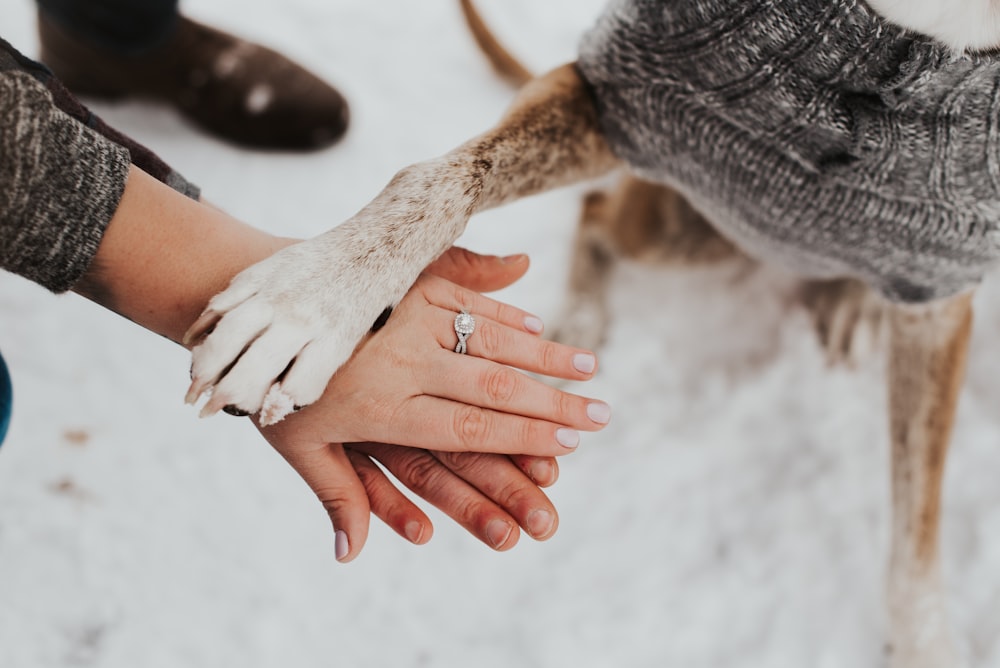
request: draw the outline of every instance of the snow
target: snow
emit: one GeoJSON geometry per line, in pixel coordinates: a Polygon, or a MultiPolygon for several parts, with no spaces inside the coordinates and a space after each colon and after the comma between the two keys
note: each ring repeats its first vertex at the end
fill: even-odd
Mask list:
{"type": "MultiPolygon", "coordinates": [[[[886,625],[883,604],[888,508],[888,465],[882,353],[865,353],[855,368],[827,368],[806,316],[789,298],[791,279],[770,269],[744,274],[726,266],[680,270],[628,265],[617,274],[612,289],[614,320],[597,379],[578,390],[609,401],[615,411],[610,426],[561,460],[561,479],[550,493],[560,512],[559,533],[543,544],[524,537],[513,551],[497,555],[431,509],[437,532],[428,546],[413,547],[376,522],[364,553],[350,565],[337,564],[328,519],[307,488],[244,420],[220,415],[203,421],[183,403],[188,363],[186,352],[75,296],[55,297],[17,277],[0,274],[0,344],[15,380],[15,411],[8,440],[0,451],[0,665],[5,668],[179,666],[523,667],[846,668],[881,665],[886,625]]],[[[331,150],[308,156],[243,153],[197,133],[171,112],[142,103],[92,104],[106,120],[146,143],[201,187],[212,202],[259,226],[284,235],[313,235],[351,216],[405,164],[439,154],[493,123],[512,96],[472,46],[453,0],[361,2],[205,0],[184,5],[193,16],[282,49],[338,85],[353,104],[353,124],[346,141],[331,150]]],[[[1000,324],[1000,287],[991,278],[977,296],[977,322],[945,489],[943,549],[949,606],[964,653],[978,666],[1000,666],[1000,357],[992,350],[1000,324]]],[[[501,297],[554,323],[562,298],[570,243],[583,188],[542,195],[474,218],[461,244],[489,253],[530,252],[534,268],[501,297]]],[[[501,38],[538,70],[570,60],[577,38],[600,8],[599,0],[480,0],[501,38]]],[[[5,37],[28,54],[36,53],[32,2],[9,0],[0,11],[5,37]]]]}

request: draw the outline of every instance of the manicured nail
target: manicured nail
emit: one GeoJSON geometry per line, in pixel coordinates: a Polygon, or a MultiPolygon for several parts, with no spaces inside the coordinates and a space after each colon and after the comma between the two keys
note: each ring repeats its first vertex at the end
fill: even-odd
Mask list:
{"type": "Polygon", "coordinates": [[[515,254],[502,257],[500,259],[501,264],[511,264],[522,261],[526,256],[525,254],[515,254]]]}
{"type": "Polygon", "coordinates": [[[586,411],[589,418],[593,421],[599,424],[606,424],[610,421],[611,412],[610,407],[606,404],[602,402],[593,402],[588,405],[586,411]]]}
{"type": "Polygon", "coordinates": [[[539,334],[543,331],[544,325],[540,318],[533,316],[527,316],[524,321],[524,325],[525,329],[532,333],[539,334]]]}
{"type": "Polygon", "coordinates": [[[553,518],[551,513],[545,510],[538,509],[530,512],[526,520],[526,527],[529,533],[532,537],[539,538],[547,536],[551,530],[553,525],[553,518]]]}
{"type": "Polygon", "coordinates": [[[344,559],[348,554],[350,549],[348,536],[345,531],[340,530],[335,531],[335,555],[337,560],[340,561],[344,559]]]}
{"type": "Polygon", "coordinates": [[[488,523],[486,531],[487,537],[492,546],[496,549],[501,548],[508,539],[512,531],[512,527],[506,523],[500,520],[494,519],[488,523]]]}
{"type": "Polygon", "coordinates": [[[585,353],[579,353],[573,356],[573,366],[579,372],[588,374],[593,372],[596,367],[596,359],[593,354],[585,353]]]}
{"type": "Polygon", "coordinates": [[[404,529],[407,539],[414,544],[419,544],[423,532],[423,528],[420,522],[412,521],[406,524],[404,529]]]}
{"type": "Polygon", "coordinates": [[[567,448],[575,448],[579,445],[580,439],[580,435],[576,430],[565,428],[559,428],[556,433],[556,437],[559,444],[567,448]]]}

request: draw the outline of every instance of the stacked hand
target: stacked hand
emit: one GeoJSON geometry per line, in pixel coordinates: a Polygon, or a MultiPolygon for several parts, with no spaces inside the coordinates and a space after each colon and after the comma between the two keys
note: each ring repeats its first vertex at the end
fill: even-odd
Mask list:
{"type": "Polygon", "coordinates": [[[610,419],[608,405],[552,388],[515,369],[568,380],[588,380],[597,368],[593,353],[540,339],[541,321],[525,312],[476,293],[505,287],[522,276],[528,265],[526,256],[502,260],[453,249],[432,265],[395,309],[385,327],[365,340],[330,382],[321,400],[261,432],[298,472],[323,503],[336,529],[336,559],[347,562],[358,555],[366,540],[371,512],[412,543],[421,544],[430,539],[433,528],[427,516],[401,493],[375,462],[379,463],[409,489],[436,506],[492,548],[502,550],[515,546],[521,526],[535,539],[547,539],[557,527],[556,510],[540,488],[553,484],[559,473],[554,457],[571,452],[579,443],[579,432],[600,430],[610,419]],[[463,309],[477,320],[465,355],[455,353],[454,318],[463,309]]]}

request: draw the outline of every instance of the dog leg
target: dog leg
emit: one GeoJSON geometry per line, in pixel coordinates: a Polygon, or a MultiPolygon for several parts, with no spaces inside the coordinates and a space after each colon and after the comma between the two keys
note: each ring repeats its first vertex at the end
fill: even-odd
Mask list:
{"type": "Polygon", "coordinates": [[[591,192],[586,196],[573,248],[571,260],[567,305],[552,336],[556,341],[594,350],[604,342],[609,322],[609,310],[607,302],[607,285],[618,259],[623,258],[659,265],[666,264],[694,265],[710,263],[738,256],[740,252],[722,236],[673,189],[625,175],[612,190],[591,192]]]}
{"type": "Polygon", "coordinates": [[[396,304],[424,268],[455,241],[473,213],[524,196],[605,173],[617,165],[600,131],[589,91],[571,63],[525,85],[498,126],[441,157],[404,168],[373,201],[347,222],[316,238],[291,246],[239,274],[227,289],[213,299],[185,337],[186,344],[205,339],[193,350],[192,383],[187,399],[193,403],[204,391],[212,392],[202,414],[210,414],[228,405],[253,414],[266,404],[260,420],[266,424],[279,420],[295,406],[307,406],[319,397],[330,379],[386,307],[396,304]]]}
{"type": "Polygon", "coordinates": [[[859,341],[866,332],[877,342],[881,334],[884,304],[863,282],[853,279],[812,280],[803,283],[800,294],[801,301],[811,315],[821,346],[825,351],[828,365],[845,364],[853,366],[858,356],[859,341]]]}
{"type": "Polygon", "coordinates": [[[889,396],[892,450],[892,486],[893,512],[888,595],[892,668],[953,668],[960,665],[946,617],[938,548],[942,481],[951,430],[964,373],[972,320],[971,293],[943,301],[917,307],[895,306],[890,308],[889,396]]]}

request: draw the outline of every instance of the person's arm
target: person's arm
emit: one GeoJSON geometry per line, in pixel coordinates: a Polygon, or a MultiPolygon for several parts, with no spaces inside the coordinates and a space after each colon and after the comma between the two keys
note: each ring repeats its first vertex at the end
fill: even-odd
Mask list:
{"type": "Polygon", "coordinates": [[[217,209],[184,196],[132,165],[123,195],[90,267],[73,290],[153,331],[178,342],[212,296],[223,289],[236,273],[296,240],[276,237],[239,221],[217,209]]]}
{"type": "MultiPolygon", "coordinates": [[[[422,545],[434,531],[428,517],[396,489],[371,461],[375,458],[389,468],[402,483],[433,504],[494,550],[507,550],[517,544],[520,526],[539,541],[550,537],[558,524],[556,510],[539,487],[554,482],[557,466],[551,457],[486,455],[468,452],[443,452],[391,445],[341,447],[342,425],[358,425],[351,435],[426,447],[435,442],[452,450],[475,449],[478,445],[459,432],[437,441],[438,431],[473,404],[489,408],[494,399],[488,389],[474,389],[485,382],[483,359],[438,349],[440,361],[427,368],[428,355],[410,346],[426,339],[408,336],[437,310],[426,301],[427,287],[414,291],[383,335],[366,348],[389,345],[411,358],[415,367],[395,380],[437,376],[451,366],[471,381],[460,401],[434,399],[435,388],[395,381],[384,364],[387,355],[365,353],[348,365],[320,404],[263,433],[318,495],[336,528],[336,558],[345,562],[357,557],[367,538],[369,513],[375,514],[411,542],[422,545]],[[400,418],[388,423],[378,417],[393,412],[400,418]]],[[[208,300],[240,270],[295,240],[274,237],[182,195],[133,167],[120,203],[91,266],[75,290],[151,330],[177,342],[208,300]]],[[[592,402],[528,381],[519,404],[494,405],[481,413],[500,428],[483,434],[481,447],[525,450],[547,441],[546,452],[571,452],[557,441],[559,433],[602,428],[587,413],[592,402]],[[527,441],[516,438],[521,428],[534,435],[527,441]]],[[[524,338],[508,341],[490,355],[535,371],[580,380],[589,378],[593,370],[590,354],[536,339],[522,311],[504,308],[509,331],[524,338]],[[573,364],[576,354],[587,358],[582,371],[573,364]],[[527,359],[547,360],[543,366],[527,359]]],[[[429,269],[481,289],[498,289],[521,277],[528,265],[523,255],[507,261],[453,249],[429,269]]],[[[497,313],[495,303],[468,295],[468,304],[497,313]]],[[[438,282],[437,299],[450,297],[453,292],[438,282]]],[[[472,339],[473,354],[488,355],[476,348],[486,333],[472,339]]],[[[450,325],[443,321],[442,333],[448,337],[450,325]]],[[[441,345],[431,336],[430,346],[441,345]]]]}

